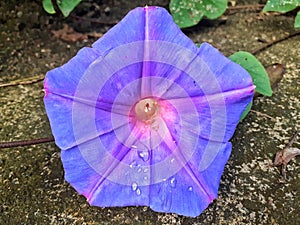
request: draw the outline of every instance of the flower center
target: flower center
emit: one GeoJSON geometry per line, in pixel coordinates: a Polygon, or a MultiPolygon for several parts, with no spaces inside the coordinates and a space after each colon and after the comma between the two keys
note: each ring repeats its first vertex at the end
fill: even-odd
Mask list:
{"type": "Polygon", "coordinates": [[[141,100],[135,104],[135,109],[134,107],[135,114],[138,120],[142,121],[146,123],[151,123],[153,118],[156,116],[159,110],[159,106],[157,101],[153,98],[147,98],[141,100]]]}

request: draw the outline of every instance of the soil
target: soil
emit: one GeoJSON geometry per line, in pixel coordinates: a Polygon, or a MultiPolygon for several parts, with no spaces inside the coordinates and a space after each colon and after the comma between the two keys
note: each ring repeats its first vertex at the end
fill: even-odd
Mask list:
{"type": "MultiPolygon", "coordinates": [[[[146,207],[100,208],[90,206],[64,179],[64,174],[60,158],[60,151],[54,143],[48,143],[23,147],[0,149],[0,224],[143,224],[147,225],[162,224],[194,225],[203,224],[300,224],[300,164],[299,157],[292,160],[287,167],[287,180],[282,182],[279,169],[272,166],[272,160],[276,152],[284,148],[294,131],[300,129],[300,63],[300,50],[299,45],[300,35],[276,44],[256,55],[265,66],[275,63],[285,64],[286,73],[272,97],[259,97],[254,100],[253,109],[244,121],[240,123],[232,140],[233,146],[232,154],[223,174],[219,191],[219,197],[198,217],[190,218],[173,214],[157,213],[146,207]]],[[[97,39],[91,35],[83,40],[74,42],[66,42],[54,37],[51,31],[63,28],[63,24],[67,24],[79,33],[92,33],[103,34],[132,9],[137,6],[158,5],[168,8],[168,0],[139,1],[111,0],[83,1],[67,19],[44,12],[40,1],[12,0],[0,1],[0,85],[15,80],[44,74],[49,70],[59,66],[71,59],[81,47],[90,45],[97,39]],[[75,17],[90,18],[83,20],[75,17]]],[[[254,10],[240,10],[227,13],[219,19],[212,21],[205,21],[194,27],[183,30],[196,43],[209,42],[228,56],[237,51],[241,50],[250,52],[270,41],[281,38],[296,31],[293,27],[294,18],[292,14],[287,15],[275,13],[263,14],[254,10]]],[[[42,81],[23,85],[0,87],[0,141],[26,140],[51,136],[51,131],[43,103],[43,85],[42,81]]],[[[242,0],[238,4],[257,4],[261,1],[242,0]]],[[[299,142],[294,145],[299,148],[299,142]]]]}

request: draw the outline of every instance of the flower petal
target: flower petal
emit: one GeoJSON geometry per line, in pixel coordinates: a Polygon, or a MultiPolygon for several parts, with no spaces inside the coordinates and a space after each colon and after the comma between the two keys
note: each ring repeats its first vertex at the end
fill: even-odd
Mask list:
{"type": "Polygon", "coordinates": [[[179,28],[174,22],[171,15],[164,8],[152,6],[153,7],[139,7],[129,12],[124,19],[111,29],[101,38],[92,45],[98,52],[102,54],[107,52],[112,49],[118,46],[137,41],[152,40],[157,40],[171,42],[182,46],[192,51],[197,49],[196,45],[188,38],[182,32],[179,28]]]}
{"type": "Polygon", "coordinates": [[[214,161],[206,170],[200,173],[194,170],[192,176],[195,176],[192,180],[189,165],[187,165],[181,169],[178,173],[166,180],[166,181],[151,185],[150,194],[150,206],[153,210],[161,212],[171,212],[186,216],[197,217],[217,196],[220,179],[225,165],[229,157],[231,150],[231,145],[229,142],[228,144],[224,144],[214,161]],[[210,193],[209,195],[203,187],[207,187],[210,193]]]}
{"type": "MultiPolygon", "coordinates": [[[[63,164],[65,171],[65,179],[74,186],[77,192],[85,196],[88,200],[91,205],[103,207],[119,206],[142,205],[148,205],[149,200],[149,186],[139,186],[138,183],[132,183],[132,185],[126,185],[111,181],[105,177],[102,176],[92,168],[82,156],[81,153],[77,146],[69,150],[61,152],[61,156],[63,164]]],[[[121,177],[124,174],[116,167],[115,169],[121,177]]]]}
{"type": "Polygon", "coordinates": [[[45,81],[45,104],[56,143],[62,150],[62,158],[67,180],[80,193],[86,196],[92,205],[107,206],[147,205],[157,211],[166,212],[174,212],[182,215],[197,216],[216,198],[221,174],[230,154],[231,148],[229,141],[233,134],[241,114],[253,97],[254,88],[249,74],[242,68],[228,59],[209,44],[203,43],[199,49],[181,32],[165,9],[157,7],[147,7],[134,9],[118,24],[93,44],[92,48],[84,48],[71,60],[63,66],[48,72],[45,81]],[[154,120],[140,121],[135,114],[135,104],[147,97],[154,100],[158,103],[154,120]]]}

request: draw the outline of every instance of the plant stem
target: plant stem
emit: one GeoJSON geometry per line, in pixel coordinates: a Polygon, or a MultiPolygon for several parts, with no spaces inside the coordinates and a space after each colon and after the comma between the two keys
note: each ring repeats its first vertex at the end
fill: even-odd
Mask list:
{"type": "Polygon", "coordinates": [[[54,138],[52,137],[48,138],[44,138],[28,140],[17,141],[5,142],[0,142],[0,148],[8,148],[24,146],[32,145],[37,144],[53,142],[54,140],[54,138]]]}
{"type": "Polygon", "coordinates": [[[103,21],[96,19],[89,18],[85,17],[70,15],[70,17],[78,20],[92,22],[92,23],[101,24],[110,25],[114,25],[118,23],[118,21],[103,21]]]}
{"type": "Polygon", "coordinates": [[[252,54],[255,55],[268,48],[278,43],[293,37],[299,35],[300,35],[300,31],[297,31],[297,32],[290,34],[289,35],[284,37],[280,39],[275,40],[268,43],[252,51],[252,54]]]}
{"type": "Polygon", "coordinates": [[[252,10],[259,11],[263,9],[264,5],[265,4],[256,4],[254,5],[243,5],[231,6],[227,8],[228,11],[239,10],[252,10]]]}
{"type": "Polygon", "coordinates": [[[3,87],[13,86],[22,85],[31,84],[44,80],[45,76],[46,75],[42,74],[40,75],[34,76],[22,79],[21,79],[10,81],[9,82],[0,84],[0,88],[3,87]]]}

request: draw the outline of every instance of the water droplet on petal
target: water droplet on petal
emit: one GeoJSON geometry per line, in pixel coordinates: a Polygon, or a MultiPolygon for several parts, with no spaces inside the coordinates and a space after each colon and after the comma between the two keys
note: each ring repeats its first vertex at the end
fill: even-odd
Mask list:
{"type": "Polygon", "coordinates": [[[145,162],[149,160],[149,151],[139,151],[138,154],[139,157],[145,162]]]}
{"type": "Polygon", "coordinates": [[[130,163],[129,167],[132,168],[133,168],[137,166],[137,163],[138,162],[134,161],[130,163]]]}
{"type": "Polygon", "coordinates": [[[133,182],[135,183],[132,183],[132,190],[135,191],[139,188],[138,187],[137,183],[133,182]]]}
{"type": "Polygon", "coordinates": [[[136,194],[139,195],[141,195],[141,191],[138,187],[136,190],[136,194]]]}
{"type": "Polygon", "coordinates": [[[170,186],[172,187],[176,187],[176,185],[177,181],[175,177],[172,177],[170,180],[170,186]]]}
{"type": "Polygon", "coordinates": [[[188,189],[189,191],[193,191],[193,187],[191,186],[189,186],[188,189]]]}

